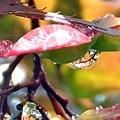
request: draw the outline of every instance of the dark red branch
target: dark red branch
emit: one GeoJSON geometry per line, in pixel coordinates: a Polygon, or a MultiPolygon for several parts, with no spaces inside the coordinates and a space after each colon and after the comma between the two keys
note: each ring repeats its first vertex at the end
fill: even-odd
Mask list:
{"type": "Polygon", "coordinates": [[[50,94],[48,92],[48,95],[52,104],[55,111],[57,115],[61,115],[65,120],[71,120],[70,116],[67,114],[61,105],[55,98],[56,97],[54,97],[50,94]]]}
{"type": "MultiPolygon", "coordinates": [[[[67,108],[68,100],[63,98],[59,95],[58,95],[54,89],[47,80],[44,72],[41,65],[41,60],[40,62],[40,66],[39,77],[38,78],[41,82],[42,87],[46,90],[46,92],[52,96],[59,102],[66,114],[68,114],[70,117],[74,114],[67,108]]],[[[53,102],[52,104],[54,104],[53,102]]]]}
{"type": "MultiPolygon", "coordinates": [[[[64,24],[71,25],[74,23],[76,24],[80,24],[91,27],[91,29],[97,30],[97,31],[112,35],[116,35],[114,36],[120,35],[120,32],[113,29],[103,27],[103,26],[98,25],[93,22],[89,22],[81,19],[73,18],[70,16],[63,15],[56,13],[48,12],[44,12],[40,10],[38,10],[34,8],[32,8],[28,6],[24,6],[23,3],[22,3],[18,0],[1,0],[0,3],[0,15],[3,15],[14,14],[18,16],[27,17],[31,19],[36,19],[45,20],[52,21],[64,24]]],[[[33,4],[32,1],[31,4],[33,4]]]]}
{"type": "Polygon", "coordinates": [[[28,81],[24,83],[20,84],[19,84],[15,86],[12,86],[3,90],[0,91],[0,95],[8,95],[12,93],[13,92],[15,92],[25,87],[27,87],[31,86],[35,84],[35,82],[31,80],[28,81]]]}
{"type": "Polygon", "coordinates": [[[33,100],[34,94],[35,94],[37,89],[40,85],[40,81],[41,82],[39,78],[38,78],[40,70],[41,70],[40,65],[40,59],[37,54],[34,54],[33,62],[34,64],[33,75],[33,79],[32,77],[31,81],[35,81],[33,82],[35,83],[29,86],[28,87],[28,98],[31,102],[33,100]]]}
{"type": "Polygon", "coordinates": [[[54,89],[46,79],[44,75],[45,74],[41,75],[43,74],[40,75],[41,81],[41,83],[43,87],[46,91],[48,93],[52,95],[61,105],[67,114],[71,117],[72,117],[73,113],[67,108],[68,100],[63,98],[57,94],[55,90],[54,89]]]}
{"type": "Polygon", "coordinates": [[[24,53],[24,55],[20,55],[9,65],[8,69],[4,72],[3,73],[3,81],[1,85],[1,88],[4,89],[9,86],[10,78],[11,80],[11,75],[15,68],[21,60],[25,55],[24,53]]]}
{"type": "MultiPolygon", "coordinates": [[[[39,22],[37,18],[33,18],[32,20],[31,18],[31,29],[35,29],[35,28],[39,27],[39,22]]],[[[32,7],[32,8],[36,8],[34,1],[35,0],[28,0],[28,5],[32,7]]]]}
{"type": "MultiPolygon", "coordinates": [[[[8,68],[3,74],[3,81],[0,88],[1,88],[1,93],[2,91],[2,90],[6,90],[7,87],[9,87],[10,79],[11,79],[11,75],[13,71],[18,64],[24,56],[25,55],[21,55],[19,56],[10,64],[8,68]]],[[[3,94],[0,98],[0,114],[1,112],[0,116],[0,120],[2,120],[4,115],[6,111],[6,109],[9,110],[7,103],[7,98],[8,94],[4,95],[3,94]],[[5,106],[6,104],[6,108],[5,106]]]]}

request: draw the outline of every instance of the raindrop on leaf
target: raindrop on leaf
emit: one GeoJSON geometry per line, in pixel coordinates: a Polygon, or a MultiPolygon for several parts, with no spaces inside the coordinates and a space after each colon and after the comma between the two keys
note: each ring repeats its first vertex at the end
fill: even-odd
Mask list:
{"type": "Polygon", "coordinates": [[[34,120],[42,120],[42,116],[40,112],[38,112],[40,111],[36,109],[36,105],[37,106],[35,103],[31,102],[27,102],[23,107],[22,116],[22,120],[26,119],[30,119],[30,118],[34,120]]]}
{"type": "Polygon", "coordinates": [[[68,64],[69,66],[75,69],[77,68],[78,69],[85,69],[89,68],[94,65],[95,61],[96,62],[100,55],[100,51],[98,51],[94,49],[90,49],[85,55],[85,56],[80,59],[74,61],[68,64]]]}
{"type": "Polygon", "coordinates": [[[4,40],[0,42],[0,56],[4,56],[4,54],[9,52],[12,48],[13,47],[13,43],[11,41],[7,40],[4,40]]]}

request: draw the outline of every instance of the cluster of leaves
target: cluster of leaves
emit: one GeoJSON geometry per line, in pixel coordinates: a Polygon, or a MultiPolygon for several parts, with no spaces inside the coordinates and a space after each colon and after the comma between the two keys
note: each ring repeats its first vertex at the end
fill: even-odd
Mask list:
{"type": "Polygon", "coordinates": [[[14,2],[15,1],[8,1],[10,2],[3,0],[5,1],[1,1],[1,14],[13,14],[26,17],[39,19],[56,21],[63,24],[64,25],[51,25],[43,27],[38,28],[32,31],[31,31],[22,37],[14,44],[7,40],[8,41],[3,41],[0,43],[1,45],[1,57],[6,57],[14,55],[18,55],[26,53],[37,52],[45,52],[45,53],[41,55],[50,59],[59,64],[71,62],[80,58],[84,56],[87,51],[91,48],[95,49],[99,51],[114,51],[119,50],[119,37],[115,37],[115,41],[114,41],[110,39],[114,39],[114,35],[115,36],[119,36],[119,32],[109,28],[111,27],[115,29],[117,29],[119,25],[119,18],[113,16],[113,15],[109,14],[107,15],[103,18],[89,22],[83,20],[75,19],[77,18],[72,18],[55,13],[47,13],[40,10],[35,9],[24,6],[23,5],[22,3],[18,1],[14,2]],[[6,3],[7,2],[8,3],[8,7],[4,7],[2,10],[2,8],[6,3]],[[65,57],[63,59],[61,56],[62,53],[65,57]],[[62,36],[57,36],[61,34],[65,34],[62,36]],[[98,32],[106,33],[106,34],[102,34],[98,32]],[[43,45],[43,40],[45,41],[43,45]],[[50,52],[46,52],[43,51],[48,51],[50,52]],[[113,36],[109,36],[109,35],[113,35],[113,36]],[[47,35],[47,39],[45,38],[47,35]],[[67,57],[66,55],[65,53],[67,53],[67,57]],[[75,31],[74,33],[72,32],[75,31]],[[53,49],[58,49],[56,50],[53,49]]]}
{"type": "MultiPolygon", "coordinates": [[[[11,113],[7,104],[7,96],[11,93],[16,91],[24,87],[28,87],[28,92],[27,101],[34,102],[33,98],[36,91],[40,85],[44,88],[53,105],[55,112],[60,115],[65,119],[69,119],[73,118],[74,114],[67,107],[68,101],[59,96],[51,86],[46,79],[45,73],[42,69],[41,64],[40,57],[48,58],[55,62],[59,64],[68,63],[83,57],[89,49],[95,49],[102,52],[107,51],[119,51],[120,49],[119,34],[120,36],[119,27],[119,18],[118,18],[111,14],[109,14],[102,18],[90,22],[79,19],[74,18],[56,13],[43,12],[43,10],[39,10],[26,6],[18,0],[0,0],[0,15],[6,15],[13,14],[18,16],[27,17],[31,19],[33,24],[32,26],[32,30],[23,36],[15,43],[13,43],[9,40],[4,40],[0,42],[0,57],[8,57],[13,55],[18,56],[10,65],[7,71],[5,71],[3,75],[5,77],[1,86],[1,93],[0,91],[1,98],[0,100],[1,104],[0,109],[1,107],[1,119],[3,119],[5,113],[11,113]],[[32,79],[28,82],[20,85],[13,86],[9,86],[11,75],[13,71],[16,66],[24,56],[28,53],[33,53],[37,52],[41,53],[39,58],[38,54],[34,54],[34,65],[35,67],[33,71],[34,74],[32,79]],[[60,23],[62,24],[57,24],[38,27],[38,19],[43,20],[48,20],[60,23]]],[[[80,115],[79,119],[91,119],[116,120],[120,118],[118,111],[120,109],[119,105],[110,108],[102,109],[104,108],[99,108],[95,110],[91,110],[84,114],[80,115]]],[[[46,119],[45,120],[49,119],[45,111],[42,106],[36,105],[38,109],[42,116],[41,120],[42,119],[46,119]]],[[[30,6],[34,6],[34,1],[30,0],[28,2],[30,6]]],[[[20,115],[15,119],[21,119],[21,112],[20,115]]]]}

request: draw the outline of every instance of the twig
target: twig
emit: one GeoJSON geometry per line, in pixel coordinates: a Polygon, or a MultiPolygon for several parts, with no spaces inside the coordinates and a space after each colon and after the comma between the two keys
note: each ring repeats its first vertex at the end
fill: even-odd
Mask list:
{"type": "Polygon", "coordinates": [[[49,97],[55,111],[57,115],[61,115],[65,120],[71,120],[70,116],[68,115],[61,105],[55,98],[55,97],[48,93],[47,93],[49,97]]]}
{"type": "Polygon", "coordinates": [[[44,72],[41,65],[41,61],[40,63],[40,68],[39,77],[38,78],[40,79],[42,87],[46,90],[47,93],[51,95],[60,103],[63,108],[64,111],[65,109],[65,113],[67,113],[71,118],[73,114],[67,107],[68,101],[68,100],[63,98],[59,95],[58,95],[54,89],[47,80],[44,72]]]}
{"type": "Polygon", "coordinates": [[[24,53],[23,55],[19,55],[9,66],[7,70],[4,72],[3,73],[3,81],[1,85],[1,89],[6,89],[7,86],[8,88],[11,77],[11,75],[15,68],[21,60],[25,55],[24,53]]]}
{"type": "MultiPolygon", "coordinates": [[[[27,17],[31,19],[35,19],[36,17],[36,19],[45,20],[52,21],[68,25],[70,25],[74,23],[77,24],[81,24],[89,27],[94,30],[96,30],[100,32],[112,35],[119,36],[120,34],[120,32],[116,30],[109,28],[104,27],[96,24],[93,22],[86,21],[81,19],[73,18],[71,16],[63,15],[55,13],[49,12],[44,12],[41,10],[37,10],[37,9],[22,5],[24,4],[18,0],[12,0],[12,2],[7,0],[2,0],[0,3],[0,15],[2,15],[13,14],[18,16],[27,17]],[[12,4],[11,6],[9,5],[12,4]]],[[[30,1],[31,0],[27,1],[30,2],[30,1]]],[[[33,6],[35,5],[30,5],[33,6]]]]}
{"type": "Polygon", "coordinates": [[[28,86],[28,98],[29,96],[28,100],[31,101],[33,100],[34,94],[35,94],[37,89],[40,85],[40,81],[41,82],[38,77],[39,75],[39,71],[41,70],[40,65],[40,60],[37,54],[34,54],[33,62],[34,64],[33,74],[33,78],[30,80],[35,82],[33,83],[35,84],[30,84],[32,85],[28,86]]]}
{"type": "MultiPolygon", "coordinates": [[[[35,29],[35,28],[39,27],[39,22],[37,18],[33,18],[32,20],[31,18],[31,29],[35,29]]],[[[35,0],[28,0],[28,5],[31,6],[33,7],[31,8],[36,8],[34,1],[35,0]]]]}
{"type": "MultiPolygon", "coordinates": [[[[8,68],[3,74],[3,81],[0,88],[2,89],[0,90],[5,90],[8,86],[9,88],[9,84],[11,77],[11,75],[13,71],[17,65],[21,60],[24,56],[25,55],[21,55],[19,56],[10,64],[8,68]]],[[[1,112],[0,116],[0,120],[2,120],[5,113],[6,109],[9,109],[7,103],[7,93],[6,95],[2,95],[0,98],[0,114],[1,112]],[[5,106],[6,104],[6,108],[5,106]]]]}
{"type": "Polygon", "coordinates": [[[54,98],[55,96],[55,98],[61,105],[67,114],[71,117],[72,117],[73,113],[67,108],[68,100],[63,98],[56,93],[54,89],[46,79],[47,78],[43,75],[40,76],[41,80],[41,83],[43,87],[47,92],[48,93],[52,95],[54,98]]]}
{"type": "MultiPolygon", "coordinates": [[[[33,75],[34,73],[32,81],[33,80],[35,83],[37,81],[39,72],[39,66],[36,66],[36,64],[39,64],[39,60],[37,58],[35,54],[34,55],[34,60],[33,58],[34,67],[35,67],[33,71],[33,75]]],[[[38,87],[40,83],[34,85],[28,86],[28,96],[29,98],[27,99],[32,100],[37,88],[38,87]]],[[[31,18],[31,29],[35,29],[35,28],[39,27],[39,22],[37,18],[31,18]]],[[[29,0],[27,1],[29,6],[33,8],[30,9],[35,8],[36,8],[34,1],[35,0],[29,0]]]]}
{"type": "Polygon", "coordinates": [[[24,83],[18,84],[16,86],[12,86],[10,87],[0,91],[0,95],[8,95],[12,93],[13,92],[15,92],[21,89],[22,88],[31,86],[35,84],[35,82],[31,80],[28,81],[24,83]]]}
{"type": "Polygon", "coordinates": [[[110,35],[119,36],[120,34],[120,32],[116,30],[110,28],[106,28],[102,26],[98,25],[93,22],[86,21],[81,19],[73,18],[70,16],[63,15],[55,13],[49,12],[38,11],[34,12],[30,11],[29,13],[27,12],[21,11],[17,11],[13,14],[20,16],[25,17],[25,16],[29,18],[36,18],[42,20],[52,21],[68,25],[77,24],[79,25],[80,24],[87,26],[89,26],[91,29],[96,30],[100,32],[105,33],[110,35]]]}

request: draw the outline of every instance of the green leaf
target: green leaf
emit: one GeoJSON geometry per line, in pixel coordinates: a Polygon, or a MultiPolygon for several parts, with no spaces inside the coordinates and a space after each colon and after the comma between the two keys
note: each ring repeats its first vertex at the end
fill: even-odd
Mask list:
{"type": "Polygon", "coordinates": [[[105,52],[103,51],[119,51],[120,49],[120,37],[118,36],[112,36],[104,34],[101,35],[94,38],[97,42],[92,46],[92,48],[97,50],[105,52]]]}
{"type": "Polygon", "coordinates": [[[88,50],[90,49],[94,42],[93,40],[91,43],[85,44],[78,46],[71,47],[65,48],[54,50],[48,51],[41,54],[43,55],[40,55],[44,58],[47,58],[53,61],[54,62],[55,62],[59,64],[63,64],[67,63],[72,62],[83,57],[88,50]]]}
{"type": "MultiPolygon", "coordinates": [[[[112,36],[105,34],[100,34],[98,35],[92,39],[95,39],[97,41],[92,47],[92,48],[97,50],[105,52],[103,51],[119,51],[120,49],[120,37],[118,36],[112,36]]],[[[111,28],[119,30],[120,18],[113,16],[115,15],[110,14],[106,14],[103,18],[100,18],[94,21],[93,22],[98,25],[103,26],[107,28],[113,27],[111,28]]]]}

